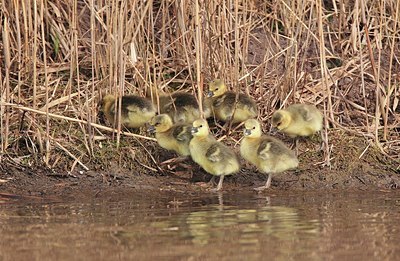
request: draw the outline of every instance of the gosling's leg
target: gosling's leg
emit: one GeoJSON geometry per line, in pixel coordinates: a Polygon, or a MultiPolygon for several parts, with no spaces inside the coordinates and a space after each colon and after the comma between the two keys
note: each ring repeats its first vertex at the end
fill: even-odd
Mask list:
{"type": "Polygon", "coordinates": [[[268,178],[266,183],[265,186],[261,186],[261,187],[254,188],[254,190],[258,191],[262,191],[269,188],[271,184],[272,175],[270,174],[268,174],[268,178]]]}
{"type": "Polygon", "coordinates": [[[290,149],[292,149],[295,153],[296,156],[298,156],[298,136],[290,136],[292,139],[291,146],[290,144],[290,149]]]}
{"type": "Polygon", "coordinates": [[[212,176],[212,177],[209,182],[210,185],[213,186],[216,184],[215,179],[216,176],[212,176]]]}
{"type": "Polygon", "coordinates": [[[270,187],[272,178],[272,174],[268,174],[268,177],[265,187],[267,189],[270,187]]]}
{"type": "Polygon", "coordinates": [[[224,181],[224,175],[221,175],[219,181],[218,186],[217,184],[217,188],[211,190],[214,192],[219,191],[222,189],[223,179],[224,181]]]}
{"type": "Polygon", "coordinates": [[[230,119],[228,120],[223,124],[222,128],[225,132],[225,135],[228,136],[229,136],[231,128],[231,124],[232,126],[231,122],[232,122],[230,119]]]}

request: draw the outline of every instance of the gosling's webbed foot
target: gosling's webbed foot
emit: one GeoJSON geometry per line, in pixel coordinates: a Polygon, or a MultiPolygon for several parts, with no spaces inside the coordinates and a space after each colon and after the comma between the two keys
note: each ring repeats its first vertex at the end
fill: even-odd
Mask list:
{"type": "Polygon", "coordinates": [[[210,189],[210,191],[214,193],[217,192],[218,192],[222,189],[215,188],[210,189]]]}
{"type": "Polygon", "coordinates": [[[260,186],[262,187],[257,187],[253,189],[256,191],[261,192],[267,189],[267,187],[265,186],[260,186]]]}
{"type": "Polygon", "coordinates": [[[265,190],[269,188],[271,184],[272,175],[270,174],[269,173],[268,178],[266,184],[263,186],[255,188],[253,189],[260,192],[265,190]]]}
{"type": "MultiPolygon", "coordinates": [[[[217,192],[221,190],[222,188],[223,181],[224,177],[224,175],[221,175],[217,186],[217,187],[210,190],[213,192],[217,192]]],[[[215,177],[214,175],[213,177],[215,177]]]]}

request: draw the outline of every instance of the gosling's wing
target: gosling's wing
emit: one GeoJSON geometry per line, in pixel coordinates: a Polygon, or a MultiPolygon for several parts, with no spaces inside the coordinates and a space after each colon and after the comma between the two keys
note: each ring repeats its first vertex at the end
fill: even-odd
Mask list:
{"type": "MultiPolygon", "coordinates": [[[[160,113],[162,114],[163,113],[167,113],[166,110],[166,109],[169,105],[171,102],[171,97],[166,95],[160,95],[159,98],[160,113]]],[[[157,103],[155,102],[154,104],[156,105],[157,103]]]]}
{"type": "Polygon", "coordinates": [[[240,104],[242,104],[242,106],[253,112],[257,112],[257,106],[255,102],[252,98],[247,95],[243,94],[240,94],[239,97],[240,104]]]}
{"type": "Polygon", "coordinates": [[[281,141],[275,138],[268,136],[263,136],[263,140],[261,141],[257,151],[259,157],[265,160],[274,158],[277,159],[282,159],[282,156],[291,156],[295,154],[281,141]]]}
{"type": "Polygon", "coordinates": [[[152,103],[144,98],[140,97],[132,96],[124,96],[122,99],[122,109],[126,111],[128,113],[139,113],[145,110],[151,110],[153,106],[152,103]]]}
{"type": "Polygon", "coordinates": [[[111,104],[108,106],[109,110],[110,115],[111,114],[115,114],[115,105],[113,104],[111,104]]]}
{"type": "Polygon", "coordinates": [[[266,160],[270,158],[271,156],[271,149],[272,143],[270,140],[264,139],[260,142],[260,143],[257,149],[257,154],[261,159],[266,160]]]}
{"type": "Polygon", "coordinates": [[[301,116],[303,120],[308,122],[312,121],[315,117],[314,112],[312,108],[308,106],[301,106],[301,104],[298,108],[298,112],[300,116],[301,116]]]}
{"type": "Polygon", "coordinates": [[[219,143],[214,143],[207,149],[206,156],[209,161],[214,162],[219,162],[223,160],[224,156],[223,151],[219,143]]]}
{"type": "Polygon", "coordinates": [[[179,92],[172,95],[172,96],[174,99],[175,106],[180,107],[191,107],[198,108],[198,103],[195,97],[191,94],[183,92],[179,92]]]}
{"type": "Polygon", "coordinates": [[[227,97],[225,93],[224,95],[219,96],[221,97],[216,97],[213,102],[213,106],[216,107],[218,107],[222,105],[225,101],[227,97]]]}
{"type": "Polygon", "coordinates": [[[198,108],[198,104],[196,99],[193,95],[186,93],[176,93],[172,95],[170,101],[164,104],[164,110],[167,112],[171,112],[181,108],[198,108]]]}
{"type": "Polygon", "coordinates": [[[225,94],[220,97],[216,98],[214,102],[214,106],[217,107],[223,105],[223,106],[228,108],[232,111],[235,105],[239,107],[253,112],[257,115],[257,106],[253,99],[250,97],[244,94],[239,94],[238,99],[237,101],[236,98],[236,93],[232,92],[226,92],[225,94]]]}
{"type": "Polygon", "coordinates": [[[125,107],[127,113],[140,113],[143,109],[144,108],[139,108],[138,106],[131,104],[133,105],[129,105],[125,107]]]}
{"type": "Polygon", "coordinates": [[[261,159],[269,159],[276,156],[279,156],[285,153],[288,149],[281,141],[272,137],[268,136],[263,136],[261,139],[260,144],[257,150],[257,153],[261,159]]]}
{"type": "Polygon", "coordinates": [[[164,113],[168,113],[172,112],[176,110],[175,100],[176,99],[172,98],[167,102],[166,101],[162,109],[164,113]]]}
{"type": "Polygon", "coordinates": [[[181,124],[183,125],[176,125],[174,129],[172,134],[175,139],[181,142],[188,142],[190,141],[192,137],[191,130],[191,126],[189,125],[185,125],[181,124]]]}

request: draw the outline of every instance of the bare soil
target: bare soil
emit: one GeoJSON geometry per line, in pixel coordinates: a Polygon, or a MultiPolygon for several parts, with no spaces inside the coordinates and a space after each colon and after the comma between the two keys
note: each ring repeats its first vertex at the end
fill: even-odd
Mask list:
{"type": "MultiPolygon", "coordinates": [[[[183,193],[210,193],[210,185],[207,183],[211,177],[188,159],[179,164],[165,164],[161,166],[159,171],[143,171],[143,167],[135,163],[129,168],[118,166],[112,164],[106,168],[91,167],[98,170],[83,171],[77,168],[72,173],[59,169],[50,169],[39,166],[29,167],[18,164],[9,159],[3,161],[0,167],[0,198],[7,199],[16,199],[23,197],[43,199],[69,199],[92,198],[118,195],[127,197],[136,193],[156,193],[160,192],[183,193]]],[[[290,191],[328,190],[391,190],[400,188],[400,175],[399,164],[380,152],[364,138],[353,136],[341,131],[331,131],[329,136],[332,147],[330,166],[324,165],[324,156],[318,141],[307,139],[299,140],[297,148],[301,166],[297,169],[273,176],[271,189],[262,193],[285,190],[290,191]]],[[[242,169],[240,173],[225,178],[222,192],[232,192],[252,189],[263,184],[268,176],[258,172],[254,167],[242,162],[242,169]]],[[[294,143],[286,138],[286,143],[294,143]]],[[[168,153],[167,158],[172,155],[168,153]]]]}

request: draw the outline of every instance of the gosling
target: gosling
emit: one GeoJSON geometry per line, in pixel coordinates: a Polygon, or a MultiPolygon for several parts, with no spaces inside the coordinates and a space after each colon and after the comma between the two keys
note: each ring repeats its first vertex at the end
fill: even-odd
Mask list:
{"type": "Polygon", "coordinates": [[[209,129],[207,121],[203,119],[198,119],[192,123],[192,131],[193,137],[189,144],[189,148],[192,159],[204,169],[208,173],[215,176],[220,176],[219,182],[216,189],[212,190],[217,191],[222,189],[223,180],[226,175],[230,175],[236,173],[240,170],[240,165],[236,154],[229,148],[220,142],[219,142],[209,133],[209,129]]]}
{"type": "Polygon", "coordinates": [[[272,176],[272,174],[280,173],[290,169],[296,168],[298,166],[299,162],[296,156],[284,143],[277,139],[266,135],[262,135],[260,123],[254,119],[250,119],[245,122],[244,135],[240,145],[240,154],[244,159],[257,167],[261,171],[268,174],[266,185],[255,189],[256,190],[261,191],[270,187],[272,176]]]}
{"type": "MultiPolygon", "coordinates": [[[[133,95],[121,96],[121,119],[120,121],[122,125],[128,128],[139,128],[143,126],[151,120],[151,118],[155,116],[156,112],[155,108],[150,100],[145,98],[133,95]]],[[[115,114],[119,111],[115,109],[115,105],[116,97],[108,93],[102,100],[102,110],[107,120],[114,126],[116,125],[117,115],[115,114]]]]}
{"type": "Polygon", "coordinates": [[[303,104],[293,104],[284,109],[276,111],[272,116],[272,126],[275,127],[292,138],[295,138],[299,136],[305,137],[310,136],[321,130],[323,125],[323,116],[321,112],[313,105],[303,104]]]}
{"type": "Polygon", "coordinates": [[[150,124],[149,131],[154,132],[158,143],[162,148],[173,151],[182,156],[190,156],[189,143],[192,138],[191,130],[193,125],[189,124],[180,124],[182,123],[173,124],[171,117],[167,114],[161,114],[152,118],[150,124]]]}
{"type": "MultiPolygon", "coordinates": [[[[160,113],[166,113],[172,118],[175,123],[191,123],[195,120],[201,117],[200,110],[196,97],[194,95],[184,92],[176,92],[170,95],[164,95],[160,96],[159,100],[160,104],[160,113]]],[[[206,118],[210,117],[212,111],[203,105],[203,109],[205,117],[206,118]]]]}
{"type": "Polygon", "coordinates": [[[209,90],[207,94],[208,99],[212,100],[211,104],[216,118],[224,122],[239,123],[251,118],[255,118],[258,114],[257,106],[255,102],[252,98],[247,95],[243,94],[239,94],[236,102],[237,93],[227,90],[227,87],[223,81],[219,79],[215,80],[210,82],[209,85],[209,90]]]}

